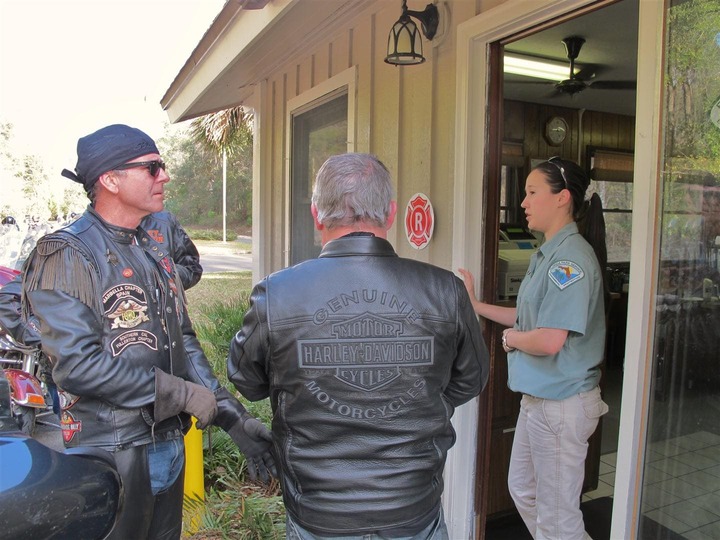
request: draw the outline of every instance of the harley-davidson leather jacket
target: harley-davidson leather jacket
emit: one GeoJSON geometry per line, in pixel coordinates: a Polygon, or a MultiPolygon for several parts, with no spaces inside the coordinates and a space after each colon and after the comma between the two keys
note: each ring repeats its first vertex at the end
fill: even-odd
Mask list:
{"type": "Polygon", "coordinates": [[[410,535],[424,528],[439,512],[446,455],[456,439],[451,420],[455,408],[481,393],[489,376],[488,352],[463,282],[447,270],[397,256],[390,243],[378,237],[350,235],[326,243],[319,257],[272,274],[255,286],[243,326],[232,340],[228,360],[228,377],[250,401],[270,397],[273,413],[273,437],[286,510],[301,526],[319,535],[377,533],[410,535]]]}
{"type": "Polygon", "coordinates": [[[154,222],[161,233],[153,238],[143,229],[126,229],[108,224],[90,207],[75,222],[40,239],[24,268],[23,307],[26,315],[32,312],[40,322],[43,349],[54,363],[53,376],[64,397],[61,425],[66,446],[98,446],[113,451],[158,440],[180,437],[190,424],[189,416],[183,413],[158,423],[153,421],[153,405],[155,397],[155,369],[207,386],[215,392],[220,411],[214,423],[229,429],[245,409],[217,381],[194,333],[186,311],[184,290],[171,255],[171,232],[159,221],[154,222]]]}

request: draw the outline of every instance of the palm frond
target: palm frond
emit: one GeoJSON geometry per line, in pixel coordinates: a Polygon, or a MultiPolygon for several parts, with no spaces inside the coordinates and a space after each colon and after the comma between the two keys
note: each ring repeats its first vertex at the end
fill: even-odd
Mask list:
{"type": "Polygon", "coordinates": [[[224,151],[232,155],[252,142],[252,131],[251,127],[252,115],[241,106],[231,108],[206,115],[192,121],[190,125],[190,133],[194,140],[209,149],[215,151],[224,151]]]}

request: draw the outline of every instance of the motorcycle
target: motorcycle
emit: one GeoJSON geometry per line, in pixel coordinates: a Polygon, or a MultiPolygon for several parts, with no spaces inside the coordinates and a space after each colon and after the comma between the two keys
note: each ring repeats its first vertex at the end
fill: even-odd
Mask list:
{"type": "MultiPolygon", "coordinates": [[[[28,435],[33,435],[38,415],[44,413],[48,408],[46,389],[39,379],[40,361],[41,352],[39,348],[27,346],[16,341],[0,327],[0,367],[3,371],[10,387],[11,407],[12,415],[16,420],[21,431],[28,435]]],[[[20,272],[6,267],[0,267],[0,288],[12,280],[20,272]]]]}
{"type": "Polygon", "coordinates": [[[8,334],[1,334],[0,339],[0,365],[10,386],[11,409],[21,431],[31,436],[34,431],[38,415],[44,412],[48,409],[45,390],[37,375],[39,363],[40,350],[34,347],[28,347],[15,341],[8,334]]]}

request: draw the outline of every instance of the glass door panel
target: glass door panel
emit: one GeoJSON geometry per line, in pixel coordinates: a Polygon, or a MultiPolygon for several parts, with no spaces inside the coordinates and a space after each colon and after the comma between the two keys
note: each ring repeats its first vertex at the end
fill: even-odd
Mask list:
{"type": "Polygon", "coordinates": [[[666,47],[665,89],[661,186],[663,197],[656,322],[654,330],[653,373],[638,536],[643,539],[666,538],[720,538],[720,301],[718,290],[720,283],[720,159],[720,85],[720,9],[716,0],[671,0],[668,4],[666,47]]]}

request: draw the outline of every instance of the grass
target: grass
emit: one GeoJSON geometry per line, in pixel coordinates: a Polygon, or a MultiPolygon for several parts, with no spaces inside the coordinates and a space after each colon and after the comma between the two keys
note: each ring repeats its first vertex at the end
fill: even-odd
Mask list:
{"type": "MultiPolygon", "coordinates": [[[[245,458],[230,437],[218,428],[212,427],[204,431],[204,460],[205,504],[188,499],[185,506],[186,526],[184,537],[194,540],[244,539],[253,540],[272,540],[284,538],[285,515],[278,483],[274,481],[269,487],[246,479],[245,458]]],[[[226,362],[230,340],[241,327],[244,315],[249,305],[249,294],[252,284],[251,272],[246,271],[204,275],[200,282],[187,292],[189,313],[201,344],[220,382],[234,392],[250,413],[269,426],[271,416],[269,401],[249,402],[240,396],[227,381],[226,362]]]]}
{"type": "Polygon", "coordinates": [[[195,326],[209,322],[208,315],[218,306],[236,306],[247,298],[252,286],[252,275],[250,271],[242,271],[240,272],[229,272],[205,274],[197,285],[186,292],[188,301],[188,310],[192,321],[195,326]]]}

